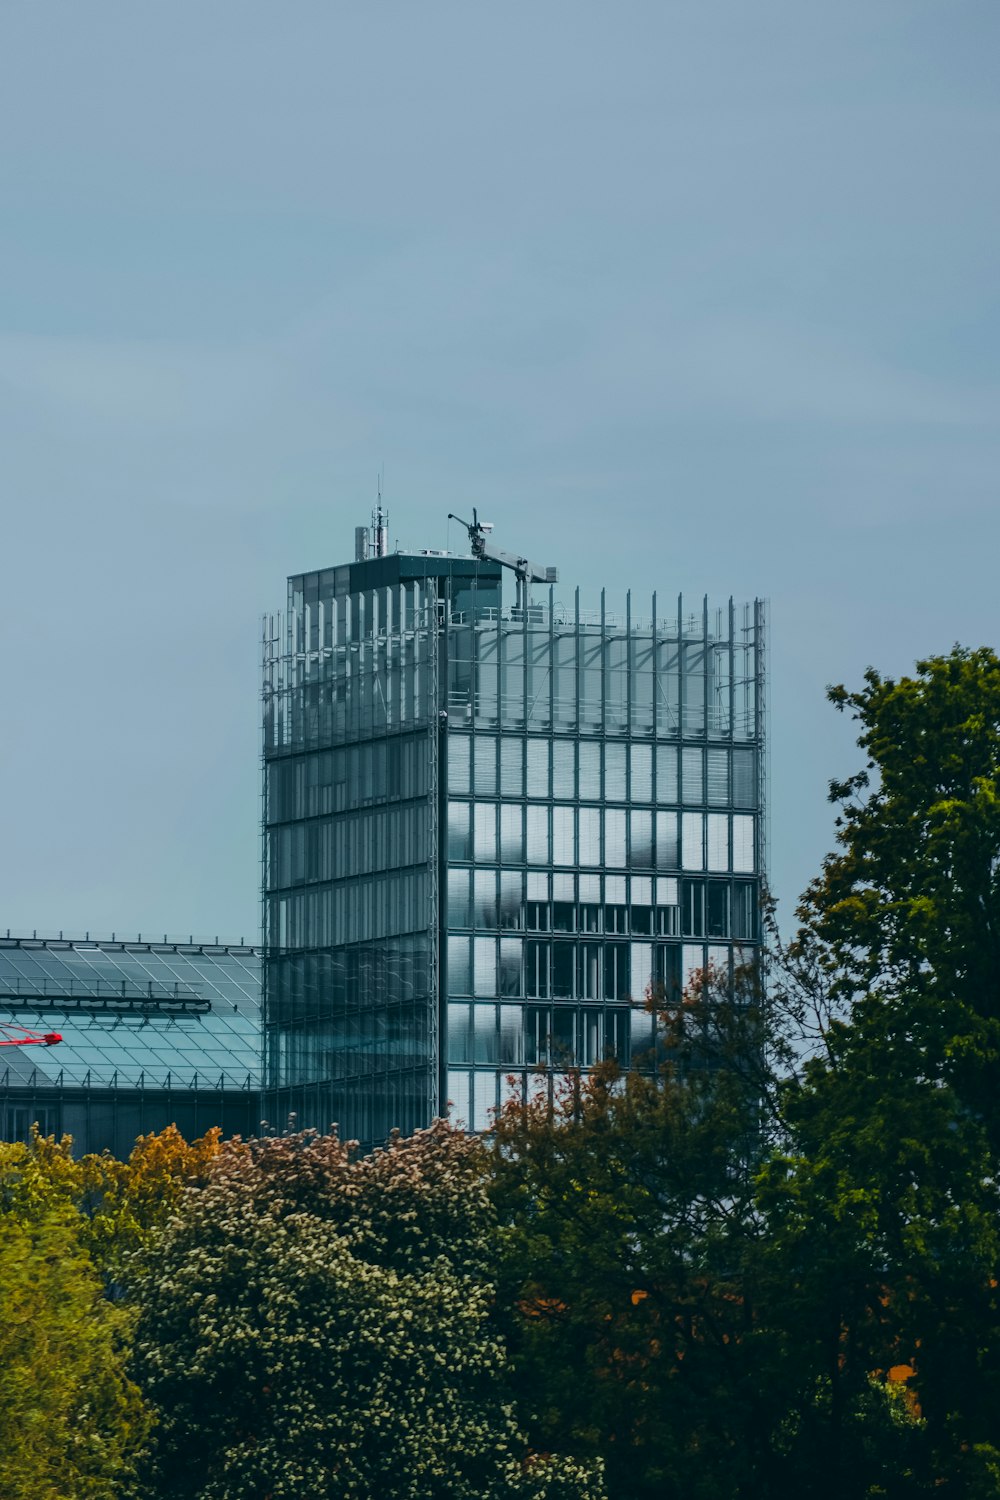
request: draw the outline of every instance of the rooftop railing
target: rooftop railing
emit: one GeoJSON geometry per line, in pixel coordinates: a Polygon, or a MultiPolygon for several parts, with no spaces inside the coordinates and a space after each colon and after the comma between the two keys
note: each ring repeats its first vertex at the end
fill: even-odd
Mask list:
{"type": "Polygon", "coordinates": [[[0,977],[0,1003],[9,1007],[51,1010],[190,1012],[204,1013],[211,1010],[211,1001],[203,993],[199,985],[176,982],[171,985],[150,981],[145,984],[124,979],[120,981],[77,979],[62,980],[44,976],[40,978],[0,977]]]}

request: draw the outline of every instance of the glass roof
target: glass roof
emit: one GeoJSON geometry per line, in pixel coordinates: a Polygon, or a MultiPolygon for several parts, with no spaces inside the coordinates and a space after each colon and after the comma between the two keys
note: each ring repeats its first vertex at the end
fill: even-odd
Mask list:
{"type": "Polygon", "coordinates": [[[0,1025],[27,1026],[34,1032],[58,1031],[64,1039],[58,1046],[4,1047],[0,1052],[0,1085],[73,1086],[255,1088],[260,1084],[261,959],[258,949],[244,946],[132,943],[79,940],[46,940],[0,936],[0,1025]]]}

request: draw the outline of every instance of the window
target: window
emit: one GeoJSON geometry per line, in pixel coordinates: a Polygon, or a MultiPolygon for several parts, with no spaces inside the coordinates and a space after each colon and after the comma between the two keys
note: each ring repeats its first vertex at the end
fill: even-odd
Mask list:
{"type": "Polygon", "coordinates": [[[524,863],[524,846],[523,809],[520,804],[502,803],[500,807],[500,858],[503,863],[524,863]]]}
{"type": "Polygon", "coordinates": [[[588,1007],[581,1010],[578,1017],[579,1033],[579,1062],[586,1067],[591,1067],[603,1058],[603,1014],[599,1008],[588,1007]]]}
{"type": "Polygon", "coordinates": [[[499,1063],[509,1065],[523,1064],[525,1060],[525,1036],[521,1006],[500,1005],[499,1009],[500,1035],[499,1063]]]}
{"type": "Polygon", "coordinates": [[[703,833],[704,819],[702,813],[683,813],[682,818],[682,869],[699,871],[704,869],[703,833]]]}
{"type": "Polygon", "coordinates": [[[614,868],[625,868],[627,862],[626,851],[626,822],[624,810],[605,808],[604,812],[605,834],[605,861],[608,866],[614,868]]]}
{"type": "Polygon", "coordinates": [[[501,929],[516,929],[520,926],[522,899],[522,878],[520,872],[500,870],[500,888],[499,905],[500,925],[501,929]]]}
{"type": "Polygon", "coordinates": [[[477,937],[473,941],[474,972],[473,977],[473,993],[478,996],[494,996],[497,992],[496,955],[496,941],[494,937],[484,938],[477,937]]]}
{"type": "Polygon", "coordinates": [[[553,827],[553,842],[552,861],[554,865],[575,866],[574,808],[569,807],[556,807],[552,809],[553,827]]]}
{"type": "Polygon", "coordinates": [[[524,786],[523,741],[519,738],[504,735],[500,742],[500,790],[502,795],[517,797],[523,796],[524,786]]]}
{"type": "Polygon", "coordinates": [[[682,749],[682,791],[683,801],[688,804],[700,804],[704,800],[703,755],[701,747],[687,747],[682,749]]]}
{"type": "Polygon", "coordinates": [[[468,937],[449,935],[447,947],[448,982],[449,994],[458,995],[468,995],[472,994],[471,971],[471,941],[468,937]]]}
{"type": "Polygon", "coordinates": [[[496,871],[492,869],[481,870],[477,868],[474,872],[474,925],[480,929],[494,929],[497,925],[497,888],[496,871]]]}
{"type": "Polygon", "coordinates": [[[527,860],[532,863],[546,865],[551,862],[549,835],[549,811],[546,805],[528,804],[526,809],[527,827],[527,860]]]}
{"type": "Polygon", "coordinates": [[[458,1003],[451,1000],[448,1005],[448,1056],[450,1064],[471,1062],[470,1015],[471,1007],[468,1003],[458,1003]]]}
{"type": "Polygon", "coordinates": [[[676,803],[678,798],[677,749],[673,745],[661,745],[656,746],[656,798],[659,803],[676,803]]]}
{"type": "Polygon", "coordinates": [[[496,861],[497,855],[496,826],[496,804],[492,802],[478,802],[473,805],[474,813],[474,842],[475,858],[478,863],[491,863],[496,861]]]}
{"type": "Polygon", "coordinates": [[[737,882],[733,889],[733,936],[738,939],[754,939],[756,935],[756,906],[754,898],[754,887],[748,882],[737,882]]]}
{"type": "Polygon", "coordinates": [[[656,909],[656,930],[658,935],[668,937],[678,936],[680,931],[679,906],[661,906],[656,909]]]}
{"type": "Polygon", "coordinates": [[[500,943],[499,967],[500,979],[500,995],[507,997],[517,997],[523,993],[522,978],[522,944],[520,939],[501,938],[500,943]]]}
{"type": "Polygon", "coordinates": [[[474,739],[474,760],[475,792],[478,797],[495,796],[497,789],[497,740],[491,736],[476,735],[474,739]]]}
{"type": "Polygon", "coordinates": [[[472,857],[470,814],[470,806],[466,803],[450,802],[448,806],[448,860],[469,861],[472,857]]]}
{"type": "Polygon", "coordinates": [[[601,862],[601,809],[594,807],[580,807],[578,811],[579,829],[579,864],[584,867],[592,867],[599,866],[601,862]]]}
{"type": "Polygon", "coordinates": [[[574,945],[569,942],[555,942],[552,949],[552,993],[555,998],[572,998],[574,993],[574,945]]]}
{"type": "Polygon", "coordinates": [[[755,754],[753,750],[736,747],[733,751],[733,804],[739,807],[756,807],[756,773],[755,754]]]}
{"type": "Polygon", "coordinates": [[[729,752],[726,748],[714,747],[707,750],[707,800],[710,805],[725,806],[729,801],[729,752]]]}
{"type": "Polygon", "coordinates": [[[630,774],[630,800],[634,802],[648,803],[652,801],[652,747],[648,745],[633,743],[629,746],[630,774]]]}
{"type": "Polygon", "coordinates": [[[628,999],[630,995],[630,957],[628,943],[610,943],[605,945],[604,999],[611,1001],[628,999]]]}
{"type": "Polygon", "coordinates": [[[678,837],[678,815],[674,812],[658,811],[656,813],[656,863],[658,869],[677,869],[679,864],[678,837]]]}
{"type": "Polygon", "coordinates": [[[457,794],[470,794],[470,736],[461,734],[450,734],[448,738],[448,786],[450,791],[457,794]]]}
{"type": "Polygon", "coordinates": [[[576,913],[575,906],[572,902],[560,901],[554,901],[552,908],[552,928],[554,932],[570,933],[575,930],[575,919],[576,913]]]}
{"type": "Polygon", "coordinates": [[[548,998],[550,993],[550,944],[544,941],[528,940],[524,946],[525,965],[524,976],[525,992],[528,997],[537,998],[548,998]]]}
{"type": "Polygon", "coordinates": [[[683,932],[685,936],[703,936],[705,932],[705,913],[704,882],[699,880],[684,880],[682,884],[682,910],[683,932]]]}
{"type": "Polygon", "coordinates": [[[629,814],[630,834],[631,868],[648,869],[653,866],[653,813],[648,809],[632,809],[629,814]]]}
{"type": "Polygon", "coordinates": [[[466,869],[448,869],[448,896],[447,915],[449,927],[468,927],[472,925],[471,914],[472,906],[470,892],[470,871],[466,869]]]}
{"type": "Polygon", "coordinates": [[[707,936],[712,937],[728,937],[730,929],[729,916],[729,885],[721,882],[709,882],[707,889],[707,936]]]}
{"type": "Polygon", "coordinates": [[[679,945],[670,945],[656,944],[653,953],[653,977],[654,989],[665,1005],[676,1004],[680,997],[681,985],[681,950],[679,945]]]}
{"type": "Polygon", "coordinates": [[[595,742],[581,742],[578,747],[579,761],[579,796],[582,801],[599,801],[601,794],[601,745],[595,742]]]}
{"type": "Polygon", "coordinates": [[[752,873],[755,867],[754,850],[754,817],[747,815],[734,814],[733,819],[733,870],[737,873],[752,873]]]}
{"type": "Polygon", "coordinates": [[[547,798],[549,794],[549,741],[544,739],[531,738],[527,739],[527,796],[547,798]]]}
{"type": "Polygon", "coordinates": [[[554,740],[552,749],[553,798],[573,800],[575,796],[575,742],[566,740],[554,740]]]}
{"type": "Polygon", "coordinates": [[[628,1068],[630,1060],[630,1012],[626,1010],[607,1010],[604,1015],[605,1025],[605,1054],[615,1058],[623,1068],[628,1068]]]}
{"type": "Polygon", "coordinates": [[[547,1007],[527,1006],[524,1013],[524,1061],[529,1066],[546,1066],[549,1061],[550,1012],[547,1007]]]}
{"type": "Polygon", "coordinates": [[[578,971],[577,982],[577,994],[586,999],[596,1000],[601,998],[600,984],[601,976],[601,945],[594,942],[584,942],[578,945],[577,958],[578,971]]]}
{"type": "Polygon", "coordinates": [[[605,745],[605,797],[607,801],[623,802],[627,800],[626,758],[627,746],[623,743],[608,741],[605,745]]]}
{"type": "Polygon", "coordinates": [[[633,1000],[641,1003],[646,999],[653,982],[653,946],[649,943],[631,943],[631,996],[633,1000]]]}
{"type": "Polygon", "coordinates": [[[707,870],[714,872],[724,873],[729,871],[729,819],[725,813],[709,813],[706,818],[707,830],[707,870]]]}

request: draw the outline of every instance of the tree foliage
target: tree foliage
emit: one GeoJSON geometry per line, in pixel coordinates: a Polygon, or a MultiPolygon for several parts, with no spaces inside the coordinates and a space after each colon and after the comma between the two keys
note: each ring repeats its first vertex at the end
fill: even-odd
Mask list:
{"type": "Polygon", "coordinates": [[[70,1210],[45,1207],[33,1215],[0,1214],[0,1492],[8,1500],[118,1500],[133,1476],[135,1460],[149,1430],[149,1413],[139,1392],[125,1372],[130,1313],[106,1299],[104,1286],[83,1243],[80,1219],[70,1210]]]}
{"type": "Polygon", "coordinates": [[[798,1327],[819,1367],[825,1364],[830,1421],[812,1437],[827,1474],[837,1477],[846,1409],[873,1369],[906,1371],[906,1389],[923,1422],[928,1483],[953,1493],[996,1494],[1000,1416],[1000,1156],[1000,797],[1000,662],[991,651],[955,649],[949,656],[918,662],[915,676],[892,681],[869,669],[861,692],[831,689],[832,702],[855,716],[867,763],[859,773],[830,787],[839,809],[837,846],[804,897],[792,962],[809,968],[826,995],[823,1049],[787,1087],[784,1104],[789,1146],[768,1165],[760,1186],[776,1260],[794,1291],[798,1327]]]}
{"type": "Polygon", "coordinates": [[[218,1130],[190,1145],[172,1128],[140,1139],[126,1163],[105,1154],[73,1158],[71,1138],[42,1137],[36,1130],[28,1143],[0,1143],[0,1494],[7,1500],[118,1500],[127,1490],[151,1425],[148,1405],[127,1373],[133,1313],[121,1303],[119,1278],[126,1256],[146,1241],[176,1204],[185,1183],[198,1180],[218,1147],[218,1130]]]}
{"type": "Polygon", "coordinates": [[[538,1416],[531,1432],[607,1454],[612,1495],[844,1496],[997,1493],[1000,1416],[1000,1108],[1000,663],[991,652],[956,650],[896,682],[869,670],[862,690],[831,689],[833,704],[856,715],[865,766],[830,789],[839,810],[837,847],[802,900],[799,933],[786,950],[775,944],[769,1002],[758,1007],[704,975],[679,1010],[661,1013],[663,1063],[656,1081],[603,1070],[554,1107],[515,1104],[499,1122],[495,1193],[504,1227],[506,1325],[519,1371],[538,1416]],[[804,1025],[810,1012],[818,1024],[811,1058],[804,1025]],[[753,1076],[747,1058],[770,1063],[753,1076]]]}
{"type": "Polygon", "coordinates": [[[553,1500],[600,1500],[599,1471],[529,1453],[511,1414],[504,1347],[488,1327],[493,1221],[483,1183],[480,1144],[440,1123],[358,1161],[336,1138],[306,1134],[225,1145],[203,1190],[188,1194],[181,1210],[147,1252],[138,1291],[136,1377],[159,1411],[154,1491],[171,1500],[297,1500],[301,1497],[470,1497],[531,1496],[553,1500]]]}
{"type": "Polygon", "coordinates": [[[768,1430],[769,1391],[760,1369],[767,1347],[751,1339],[755,1312],[749,1270],[758,1233],[751,1166],[769,1132],[770,1053],[777,1041],[753,971],[745,971],[731,992],[728,976],[701,974],[680,1003],[666,1010],[659,996],[661,1062],[656,1076],[620,1072],[612,1062],[571,1083],[551,1108],[541,1098],[514,1100],[497,1121],[494,1192],[504,1230],[505,1261],[501,1307],[537,1441],[606,1455],[610,1494],[624,1497],[736,1495],[768,1430]]]}

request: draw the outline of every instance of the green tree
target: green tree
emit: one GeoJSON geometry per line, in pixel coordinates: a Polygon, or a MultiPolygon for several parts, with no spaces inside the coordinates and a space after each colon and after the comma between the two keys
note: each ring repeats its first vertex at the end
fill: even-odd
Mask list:
{"type": "Polygon", "coordinates": [[[50,1211],[77,1213],[81,1243],[105,1274],[120,1273],[125,1257],[144,1243],[175,1208],[185,1187],[203,1183],[209,1166],[218,1151],[221,1131],[215,1127],[193,1143],[188,1143],[173,1124],[159,1132],[139,1137],[126,1162],[106,1152],[74,1158],[72,1137],[43,1137],[35,1127],[28,1143],[0,1143],[0,1214],[31,1223],[50,1211]]]}
{"type": "Polygon", "coordinates": [[[1000,1320],[996,1285],[1000,1274],[1000,1107],[1000,797],[1000,662],[992,652],[956,650],[918,664],[915,675],[895,681],[868,670],[862,691],[830,690],[832,702],[855,716],[867,763],[856,775],[830,786],[839,810],[837,848],[807,892],[799,912],[802,928],[789,954],[793,977],[805,973],[820,998],[821,1048],[787,1087],[783,1106],[790,1140],[762,1174],[760,1195],[768,1223],[770,1273],[789,1290],[785,1337],[793,1336],[824,1397],[800,1418],[798,1436],[817,1457],[830,1494],[864,1493],[864,1453],[850,1447],[852,1415],[874,1375],[885,1385],[889,1371],[905,1372],[908,1397],[923,1422],[911,1480],[949,1493],[995,1495],[1000,1471],[1000,1320]]]}
{"type": "Polygon", "coordinates": [[[174,1500],[272,1500],[335,1497],[469,1497],[533,1496],[541,1500],[597,1500],[604,1493],[597,1471],[529,1452],[510,1411],[504,1346],[489,1329],[493,1219],[483,1181],[482,1146],[440,1123],[358,1161],[337,1139],[306,1134],[223,1146],[205,1188],[187,1195],[180,1212],[148,1248],[138,1289],[136,1376],[159,1412],[155,1466],[150,1475],[156,1494],[174,1500]]]}
{"type": "Polygon", "coordinates": [[[79,1215],[47,1206],[32,1216],[0,1215],[0,1495],[10,1500],[117,1500],[130,1484],[136,1458],[149,1430],[149,1413],[137,1389],[124,1373],[130,1313],[106,1300],[103,1285],[81,1240],[79,1215]]]}
{"type": "Polygon", "coordinates": [[[139,1139],[127,1163],[105,1154],[74,1158],[71,1138],[42,1137],[36,1129],[28,1143],[0,1143],[0,1495],[6,1500],[99,1500],[125,1495],[151,1424],[149,1409],[127,1374],[133,1311],[119,1302],[125,1257],[147,1241],[178,1201],[185,1184],[198,1181],[218,1147],[217,1130],[189,1146],[174,1128],[139,1139]]]}
{"type": "Polygon", "coordinates": [[[515,1100],[497,1121],[493,1190],[503,1228],[504,1266],[497,1312],[512,1350],[533,1442],[604,1456],[610,1493],[618,1498],[764,1495],[770,1433],[783,1413],[767,1338],[759,1333],[753,1270],[760,1232],[752,1170],[773,1129],[775,1053],[784,1047],[752,969],[734,979],[710,971],[697,977],[677,1005],[658,997],[660,1063],[654,1076],[635,1071],[624,1075],[610,1062],[571,1082],[550,1108],[546,1099],[515,1100]]]}

